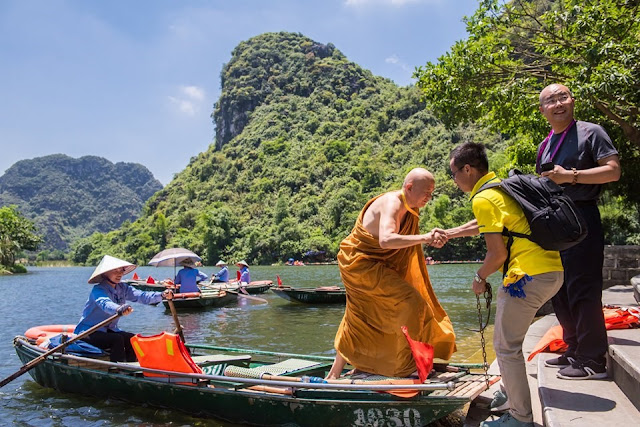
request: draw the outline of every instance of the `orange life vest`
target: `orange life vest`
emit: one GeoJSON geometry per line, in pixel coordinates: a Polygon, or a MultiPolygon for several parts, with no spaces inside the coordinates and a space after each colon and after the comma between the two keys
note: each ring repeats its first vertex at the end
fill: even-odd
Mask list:
{"type": "MultiPolygon", "coordinates": [[[[199,366],[193,361],[181,339],[177,335],[165,332],[160,334],[151,336],[144,336],[137,334],[131,338],[131,342],[141,367],[155,369],[185,373],[203,373],[199,366]]],[[[153,377],[168,377],[168,375],[144,372],[144,376],[153,377]]]]}
{"type": "MultiPolygon", "coordinates": [[[[603,309],[605,324],[607,330],[620,329],[636,328],[640,327],[640,310],[632,307],[622,307],[605,305],[603,309]]],[[[539,353],[544,351],[561,353],[567,350],[568,346],[563,339],[563,328],[559,325],[555,325],[549,329],[536,345],[527,360],[530,361],[539,353]]]]}

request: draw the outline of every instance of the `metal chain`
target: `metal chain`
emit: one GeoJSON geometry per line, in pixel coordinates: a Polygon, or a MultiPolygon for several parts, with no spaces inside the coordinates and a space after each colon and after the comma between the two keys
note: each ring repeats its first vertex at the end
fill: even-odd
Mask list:
{"type": "MultiPolygon", "coordinates": [[[[477,305],[478,317],[480,328],[479,332],[480,332],[482,352],[483,358],[483,367],[485,375],[486,389],[488,390],[490,386],[488,371],[488,364],[487,359],[486,346],[484,334],[484,330],[482,318],[480,299],[478,294],[476,294],[477,305]]],[[[485,291],[485,301],[487,298],[487,294],[485,291]]],[[[490,304],[491,300],[490,298],[488,302],[490,304]]],[[[490,287],[490,286],[487,282],[487,286],[490,287]]]]}

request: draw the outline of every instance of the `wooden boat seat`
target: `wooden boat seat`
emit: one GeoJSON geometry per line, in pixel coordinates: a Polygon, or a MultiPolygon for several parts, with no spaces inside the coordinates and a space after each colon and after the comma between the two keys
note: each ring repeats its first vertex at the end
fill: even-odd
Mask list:
{"type": "MultiPolygon", "coordinates": [[[[214,364],[226,363],[235,362],[249,362],[251,359],[251,355],[235,355],[217,354],[212,355],[208,355],[192,356],[191,359],[198,365],[202,367],[214,364]]],[[[120,363],[132,366],[140,366],[139,362],[118,362],[120,363]]]]}
{"type": "Polygon", "coordinates": [[[278,376],[288,374],[293,374],[321,367],[327,364],[322,362],[299,359],[289,359],[273,364],[269,364],[251,368],[245,368],[234,366],[228,366],[225,370],[225,375],[230,376],[236,376],[248,378],[259,378],[263,374],[273,375],[278,376]]]}

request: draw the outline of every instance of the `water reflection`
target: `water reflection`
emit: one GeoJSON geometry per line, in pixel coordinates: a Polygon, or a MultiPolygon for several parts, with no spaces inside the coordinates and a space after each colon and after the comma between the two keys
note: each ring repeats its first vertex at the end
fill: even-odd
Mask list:
{"type": "MultiPolygon", "coordinates": [[[[343,305],[310,306],[289,302],[270,292],[259,296],[267,299],[268,305],[241,298],[237,304],[200,311],[178,312],[186,342],[272,351],[333,356],[333,340],[344,311],[343,305]]],[[[54,390],[40,388],[26,373],[0,390],[0,416],[4,423],[40,426],[134,425],[162,426],[166,425],[229,426],[218,421],[197,419],[178,413],[128,405],[122,402],[60,393],[54,390]]],[[[92,267],[69,268],[34,268],[26,275],[0,276],[0,286],[5,291],[0,302],[0,311],[3,315],[3,327],[0,332],[0,377],[6,378],[21,366],[12,345],[12,339],[32,326],[47,324],[76,324],[91,288],[86,282],[92,271],[92,267]]],[[[467,329],[477,328],[475,296],[468,290],[477,265],[436,265],[429,267],[432,282],[439,299],[452,319],[458,338],[458,352],[453,356],[456,361],[481,361],[479,337],[467,329]]],[[[253,266],[251,270],[253,280],[274,280],[278,274],[285,285],[308,287],[340,284],[337,266],[273,267],[253,266]]],[[[175,329],[171,313],[161,304],[157,307],[134,304],[135,312],[121,319],[120,326],[125,330],[150,335],[175,329]]],[[[172,268],[139,267],[136,271],[140,277],[172,277],[172,268]]],[[[218,269],[205,266],[204,270],[208,275],[218,269]]],[[[491,342],[491,327],[486,341],[491,342]]],[[[500,279],[491,277],[493,282],[498,283],[500,279]]]]}

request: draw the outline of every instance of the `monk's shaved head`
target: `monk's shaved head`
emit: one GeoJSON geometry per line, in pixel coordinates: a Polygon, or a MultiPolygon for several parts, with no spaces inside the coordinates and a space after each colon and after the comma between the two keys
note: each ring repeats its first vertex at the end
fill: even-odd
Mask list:
{"type": "Polygon", "coordinates": [[[409,205],[413,208],[419,208],[424,207],[431,198],[435,187],[435,180],[432,174],[427,170],[423,168],[415,168],[410,171],[405,178],[403,185],[403,192],[409,205]]]}
{"type": "Polygon", "coordinates": [[[406,176],[402,187],[405,187],[410,183],[414,184],[419,183],[434,183],[435,180],[432,174],[427,170],[423,168],[413,168],[406,176]]]}

